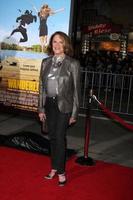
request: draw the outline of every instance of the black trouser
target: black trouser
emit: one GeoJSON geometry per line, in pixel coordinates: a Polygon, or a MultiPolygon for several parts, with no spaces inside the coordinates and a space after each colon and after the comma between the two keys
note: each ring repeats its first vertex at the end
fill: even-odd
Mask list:
{"type": "Polygon", "coordinates": [[[52,168],[57,170],[57,173],[60,174],[64,173],[65,171],[66,153],[66,134],[67,128],[69,123],[70,113],[61,113],[58,108],[57,101],[57,99],[49,98],[47,98],[46,103],[46,113],[48,128],[49,137],[50,141],[51,151],[51,160],[52,168]]]}
{"type": "Polygon", "coordinates": [[[16,32],[20,32],[22,34],[23,38],[22,39],[21,37],[19,42],[26,42],[28,40],[27,31],[26,29],[21,26],[19,26],[19,27],[13,30],[11,34],[11,36],[16,32]]]}

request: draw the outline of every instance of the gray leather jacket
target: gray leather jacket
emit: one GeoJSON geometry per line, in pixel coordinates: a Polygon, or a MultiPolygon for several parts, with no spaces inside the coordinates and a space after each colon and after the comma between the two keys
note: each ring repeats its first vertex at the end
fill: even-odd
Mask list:
{"type": "MultiPolygon", "coordinates": [[[[61,67],[58,79],[58,95],[57,97],[58,107],[60,111],[60,112],[67,113],[71,113],[71,117],[75,118],[76,119],[78,115],[80,100],[80,65],[78,61],[68,56],[65,56],[65,57],[61,66],[61,67]]],[[[47,75],[49,74],[50,68],[52,64],[52,57],[49,57],[42,60],[40,75],[39,88],[39,95],[38,108],[38,112],[45,112],[46,90],[45,85],[46,85],[47,75]]]]}

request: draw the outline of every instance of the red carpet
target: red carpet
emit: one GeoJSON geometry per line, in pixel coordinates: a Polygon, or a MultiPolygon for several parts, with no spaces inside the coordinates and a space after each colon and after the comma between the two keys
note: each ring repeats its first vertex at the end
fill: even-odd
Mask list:
{"type": "Polygon", "coordinates": [[[64,200],[131,200],[133,196],[133,168],[124,167],[118,165],[105,163],[100,161],[97,161],[95,166],[81,166],[75,162],[75,158],[69,159],[67,163],[67,170],[68,182],[65,187],[59,187],[57,184],[57,179],[51,180],[44,180],[43,177],[49,170],[50,161],[49,157],[45,156],[22,151],[15,149],[4,147],[0,147],[0,200],[64,200]]]}

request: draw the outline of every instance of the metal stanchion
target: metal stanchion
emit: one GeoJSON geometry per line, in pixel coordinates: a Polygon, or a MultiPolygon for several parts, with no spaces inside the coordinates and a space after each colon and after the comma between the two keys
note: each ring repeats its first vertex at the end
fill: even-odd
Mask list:
{"type": "Polygon", "coordinates": [[[90,157],[88,157],[88,151],[89,147],[90,135],[91,119],[90,115],[91,107],[92,94],[92,90],[90,90],[89,101],[88,100],[89,104],[88,102],[88,108],[86,112],[85,128],[85,136],[84,151],[84,156],[82,156],[76,159],[76,163],[78,163],[82,165],[87,165],[91,166],[95,164],[95,161],[90,157]]]}

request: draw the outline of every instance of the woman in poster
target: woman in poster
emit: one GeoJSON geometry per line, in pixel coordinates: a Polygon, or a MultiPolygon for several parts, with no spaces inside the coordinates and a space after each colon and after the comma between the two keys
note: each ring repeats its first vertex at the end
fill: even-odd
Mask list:
{"type": "Polygon", "coordinates": [[[61,9],[54,11],[46,4],[44,4],[41,8],[39,12],[38,13],[39,19],[40,19],[39,34],[40,40],[42,51],[43,52],[45,47],[47,43],[48,30],[47,21],[47,20],[49,16],[57,13],[58,12],[63,11],[63,9],[61,9]]]}

